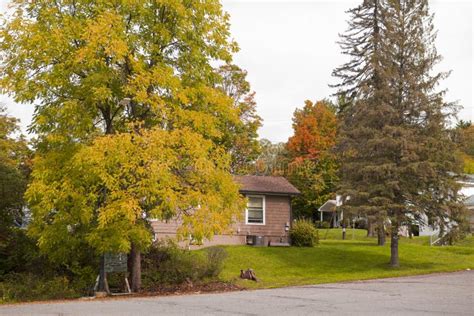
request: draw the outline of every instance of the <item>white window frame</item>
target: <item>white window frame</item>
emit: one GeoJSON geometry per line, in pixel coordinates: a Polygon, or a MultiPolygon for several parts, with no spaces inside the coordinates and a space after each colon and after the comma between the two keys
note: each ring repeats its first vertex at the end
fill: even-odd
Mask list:
{"type": "Polygon", "coordinates": [[[266,199],[265,195],[247,195],[245,196],[249,198],[251,197],[258,198],[262,198],[263,216],[263,223],[249,223],[248,220],[248,207],[246,207],[245,212],[245,224],[248,225],[257,225],[261,226],[265,225],[266,219],[266,199]]]}

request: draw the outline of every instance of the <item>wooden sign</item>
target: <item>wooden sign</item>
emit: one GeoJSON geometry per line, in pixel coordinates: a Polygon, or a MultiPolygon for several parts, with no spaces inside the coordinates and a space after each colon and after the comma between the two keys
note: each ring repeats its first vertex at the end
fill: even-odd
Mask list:
{"type": "Polygon", "coordinates": [[[106,253],[104,256],[104,260],[105,272],[109,273],[112,272],[126,272],[127,270],[127,254],[125,253],[120,253],[116,254],[112,253],[106,253]]]}

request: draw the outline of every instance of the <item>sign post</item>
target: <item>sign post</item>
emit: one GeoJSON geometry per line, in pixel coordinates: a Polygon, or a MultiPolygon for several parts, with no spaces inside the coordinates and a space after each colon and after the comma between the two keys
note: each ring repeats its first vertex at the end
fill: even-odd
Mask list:
{"type": "Polygon", "coordinates": [[[115,253],[105,253],[104,256],[104,266],[105,272],[109,273],[114,272],[127,272],[127,254],[123,253],[113,254],[115,253]]]}
{"type": "MultiPolygon", "coordinates": [[[[111,294],[107,280],[107,273],[122,272],[127,272],[127,254],[123,253],[106,253],[101,255],[100,266],[100,271],[97,284],[96,282],[95,290],[99,292],[105,292],[109,295],[111,294]]],[[[127,277],[125,277],[125,284],[127,293],[131,293],[131,291],[127,277]]]]}

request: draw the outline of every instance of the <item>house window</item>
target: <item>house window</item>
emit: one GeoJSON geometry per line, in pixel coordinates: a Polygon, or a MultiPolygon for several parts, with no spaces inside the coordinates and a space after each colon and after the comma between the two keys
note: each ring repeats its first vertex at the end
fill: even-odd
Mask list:
{"type": "Polygon", "coordinates": [[[263,196],[247,196],[248,200],[248,203],[246,211],[246,224],[258,224],[262,225],[265,224],[265,197],[263,196]]]}

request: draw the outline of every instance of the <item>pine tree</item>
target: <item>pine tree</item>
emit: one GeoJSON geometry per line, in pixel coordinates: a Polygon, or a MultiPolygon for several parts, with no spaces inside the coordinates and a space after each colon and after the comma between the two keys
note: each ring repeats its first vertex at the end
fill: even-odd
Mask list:
{"type": "MultiPolygon", "coordinates": [[[[398,249],[399,227],[403,225],[427,219],[429,224],[436,225],[445,230],[448,222],[462,223],[463,209],[457,194],[459,187],[453,174],[460,172],[460,164],[455,155],[454,145],[449,138],[447,127],[449,117],[455,110],[453,104],[443,101],[444,91],[436,91],[439,81],[446,77],[447,73],[432,74],[434,65],[441,59],[433,45],[435,37],[433,17],[429,12],[427,0],[388,0],[371,2],[381,7],[381,29],[384,35],[375,58],[356,57],[360,62],[360,69],[374,68],[372,80],[357,80],[355,75],[354,86],[347,88],[364,92],[356,95],[354,105],[344,111],[340,148],[343,157],[342,178],[342,191],[351,197],[346,207],[366,214],[376,214],[378,218],[388,217],[391,224],[391,266],[399,266],[398,249]]],[[[351,82],[340,76],[346,86],[351,82]]],[[[357,68],[352,67],[352,71],[357,74],[357,68]]],[[[357,52],[355,44],[352,49],[357,52]]]]}
{"type": "Polygon", "coordinates": [[[350,60],[333,71],[333,76],[338,77],[342,82],[331,86],[339,89],[337,95],[349,103],[355,99],[371,97],[381,97],[383,94],[374,95],[383,88],[383,82],[382,78],[384,74],[383,52],[386,44],[384,40],[386,30],[383,23],[386,13],[381,0],[364,0],[362,4],[346,12],[350,15],[349,26],[345,34],[340,34],[341,40],[339,43],[343,54],[350,56],[350,60]]]}
{"type": "MultiPolygon", "coordinates": [[[[343,54],[350,56],[349,62],[335,69],[333,75],[339,78],[342,82],[332,86],[338,88],[339,99],[345,100],[342,128],[340,149],[344,152],[344,148],[359,148],[362,144],[356,143],[362,139],[373,137],[380,139],[384,136],[379,133],[382,126],[379,118],[387,115],[387,82],[383,79],[387,77],[384,52],[387,44],[385,40],[387,30],[384,24],[384,18],[387,14],[382,0],[365,0],[362,4],[348,11],[350,15],[349,26],[346,34],[341,35],[340,43],[343,54]],[[367,107],[361,111],[355,103],[365,99],[367,107]],[[368,120],[362,129],[356,127],[360,119],[368,120]],[[377,106],[370,106],[369,104],[377,104],[377,106]]],[[[346,212],[357,214],[363,213],[367,216],[369,228],[368,235],[372,234],[374,223],[377,222],[378,240],[378,245],[385,245],[385,232],[384,225],[387,214],[379,208],[370,208],[362,206],[367,203],[356,202],[354,192],[351,192],[353,204],[361,204],[361,207],[347,207],[346,212]]],[[[347,161],[341,170],[345,177],[353,176],[357,178],[350,181],[363,182],[357,175],[363,165],[369,161],[363,156],[358,161],[355,157],[347,156],[351,153],[346,152],[343,158],[347,161]]],[[[361,192],[367,192],[370,188],[360,188],[356,189],[352,184],[345,190],[355,190],[361,192]]],[[[373,156],[378,149],[367,143],[367,149],[373,156]]],[[[379,160],[373,163],[380,164],[379,160]]]]}

